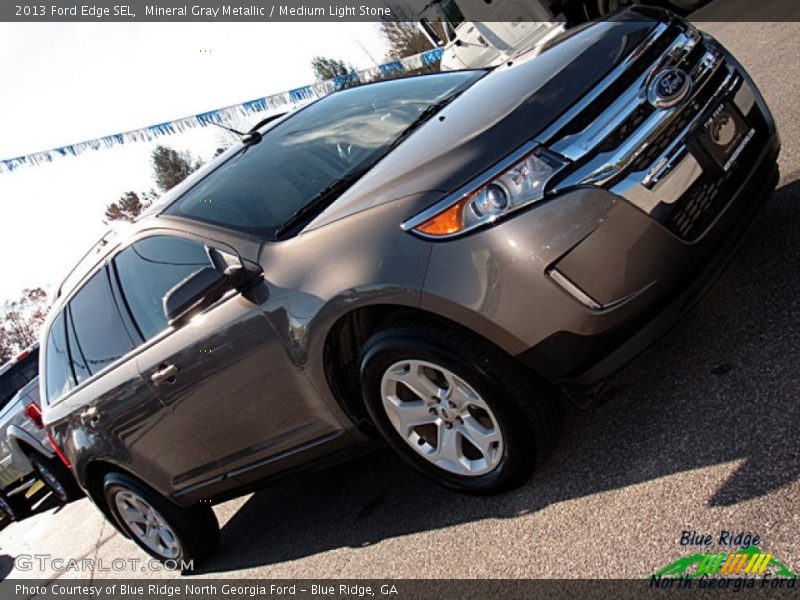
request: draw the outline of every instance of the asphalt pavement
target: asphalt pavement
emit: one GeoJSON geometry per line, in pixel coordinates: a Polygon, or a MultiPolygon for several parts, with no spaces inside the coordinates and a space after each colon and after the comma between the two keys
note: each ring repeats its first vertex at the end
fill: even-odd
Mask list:
{"type": "MultiPolygon", "coordinates": [[[[685,530],[718,537],[723,530],[761,536],[761,547],[800,573],[800,393],[800,118],[800,23],[702,23],[734,51],[759,84],[776,117],[783,141],[780,186],[733,261],[702,303],[678,326],[614,379],[612,396],[605,405],[583,413],[571,408],[562,440],[549,462],[521,490],[482,499],[448,492],[411,472],[388,451],[380,451],[315,475],[292,480],[214,508],[223,527],[220,549],[193,577],[288,578],[411,578],[494,577],[642,578],[689,552],[678,543],[685,530]]],[[[13,567],[13,558],[36,553],[65,558],[94,558],[110,565],[114,559],[145,558],[138,548],[117,534],[86,499],[61,507],[46,497],[35,515],[0,531],[0,573],[12,577],[87,577],[89,573],[48,568],[25,571],[13,567]]],[[[142,569],[94,573],[95,577],[181,577],[177,573],[142,569]]]]}

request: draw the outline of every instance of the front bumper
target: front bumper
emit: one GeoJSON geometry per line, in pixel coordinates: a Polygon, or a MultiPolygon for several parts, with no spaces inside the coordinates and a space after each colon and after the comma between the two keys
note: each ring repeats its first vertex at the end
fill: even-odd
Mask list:
{"type": "MultiPolygon", "coordinates": [[[[778,181],[777,159],[781,146],[772,116],[754,83],[734,58],[725,52],[725,60],[742,79],[726,96],[715,96],[708,102],[710,111],[720,102],[738,102],[758,134],[728,172],[717,179],[705,175],[685,181],[686,169],[677,168],[654,189],[675,189],[674,181],[684,178],[682,192],[658,206],[644,207],[631,185],[579,185],[497,226],[446,243],[434,244],[423,297],[423,307],[443,315],[483,335],[546,378],[557,383],[577,397],[593,389],[666,332],[705,294],[734,252],[778,181]]],[[[694,160],[688,153],[685,162],[694,160]]]]}
{"type": "Polygon", "coordinates": [[[710,255],[678,284],[648,305],[643,307],[619,325],[599,334],[587,335],[561,330],[519,355],[519,360],[554,380],[574,396],[579,397],[591,391],[662,336],[702,299],[721,273],[751,228],[780,178],[777,163],[778,147],[773,143],[738,194],[725,218],[726,235],[720,239],[710,255]]]}

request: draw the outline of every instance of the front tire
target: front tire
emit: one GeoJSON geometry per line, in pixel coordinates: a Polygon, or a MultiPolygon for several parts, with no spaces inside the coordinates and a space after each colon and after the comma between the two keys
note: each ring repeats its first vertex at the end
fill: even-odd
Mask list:
{"type": "Polygon", "coordinates": [[[218,522],[211,506],[179,507],[143,483],[126,474],[113,472],[106,475],[104,482],[104,497],[109,509],[119,525],[137,545],[152,557],[172,568],[178,568],[190,561],[198,563],[210,556],[218,544],[220,533],[218,522]]]}
{"type": "Polygon", "coordinates": [[[28,458],[37,476],[57,499],[62,502],[67,503],[79,498],[83,495],[81,490],[74,478],[72,474],[57,458],[48,460],[32,453],[28,458]]]}
{"type": "Polygon", "coordinates": [[[407,462],[423,474],[448,487],[467,493],[487,494],[520,486],[552,450],[560,434],[563,420],[563,403],[560,392],[544,382],[539,381],[499,350],[475,338],[439,326],[399,325],[374,334],[366,343],[360,355],[362,392],[368,413],[387,443],[407,462]]]}

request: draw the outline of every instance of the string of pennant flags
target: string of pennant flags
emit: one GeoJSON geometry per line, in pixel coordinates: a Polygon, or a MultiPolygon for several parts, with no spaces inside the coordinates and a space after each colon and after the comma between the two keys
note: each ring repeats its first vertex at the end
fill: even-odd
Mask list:
{"type": "Polygon", "coordinates": [[[197,114],[124,132],[109,135],[30,154],[7,159],[0,159],[0,173],[10,172],[24,166],[37,166],[62,157],[77,156],[89,150],[109,149],[115,146],[140,142],[149,142],[164,137],[179,134],[193,128],[232,124],[239,118],[263,112],[277,112],[297,107],[354,84],[368,82],[438,64],[442,59],[443,49],[437,48],[415,55],[396,60],[370,68],[346,73],[325,81],[197,114]]]}

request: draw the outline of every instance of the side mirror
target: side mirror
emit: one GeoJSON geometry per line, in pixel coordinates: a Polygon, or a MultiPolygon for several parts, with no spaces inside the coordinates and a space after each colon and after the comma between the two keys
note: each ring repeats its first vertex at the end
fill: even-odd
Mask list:
{"type": "Polygon", "coordinates": [[[212,264],[215,269],[223,274],[228,278],[230,287],[238,289],[240,291],[244,291],[251,285],[259,281],[262,275],[262,269],[256,264],[245,260],[237,255],[226,252],[216,248],[207,247],[207,251],[212,264]]]}
{"type": "Polygon", "coordinates": [[[213,268],[207,267],[193,273],[177,284],[165,294],[163,301],[163,309],[169,326],[178,326],[184,323],[193,316],[217,301],[226,291],[232,287],[229,276],[213,268]]]}

